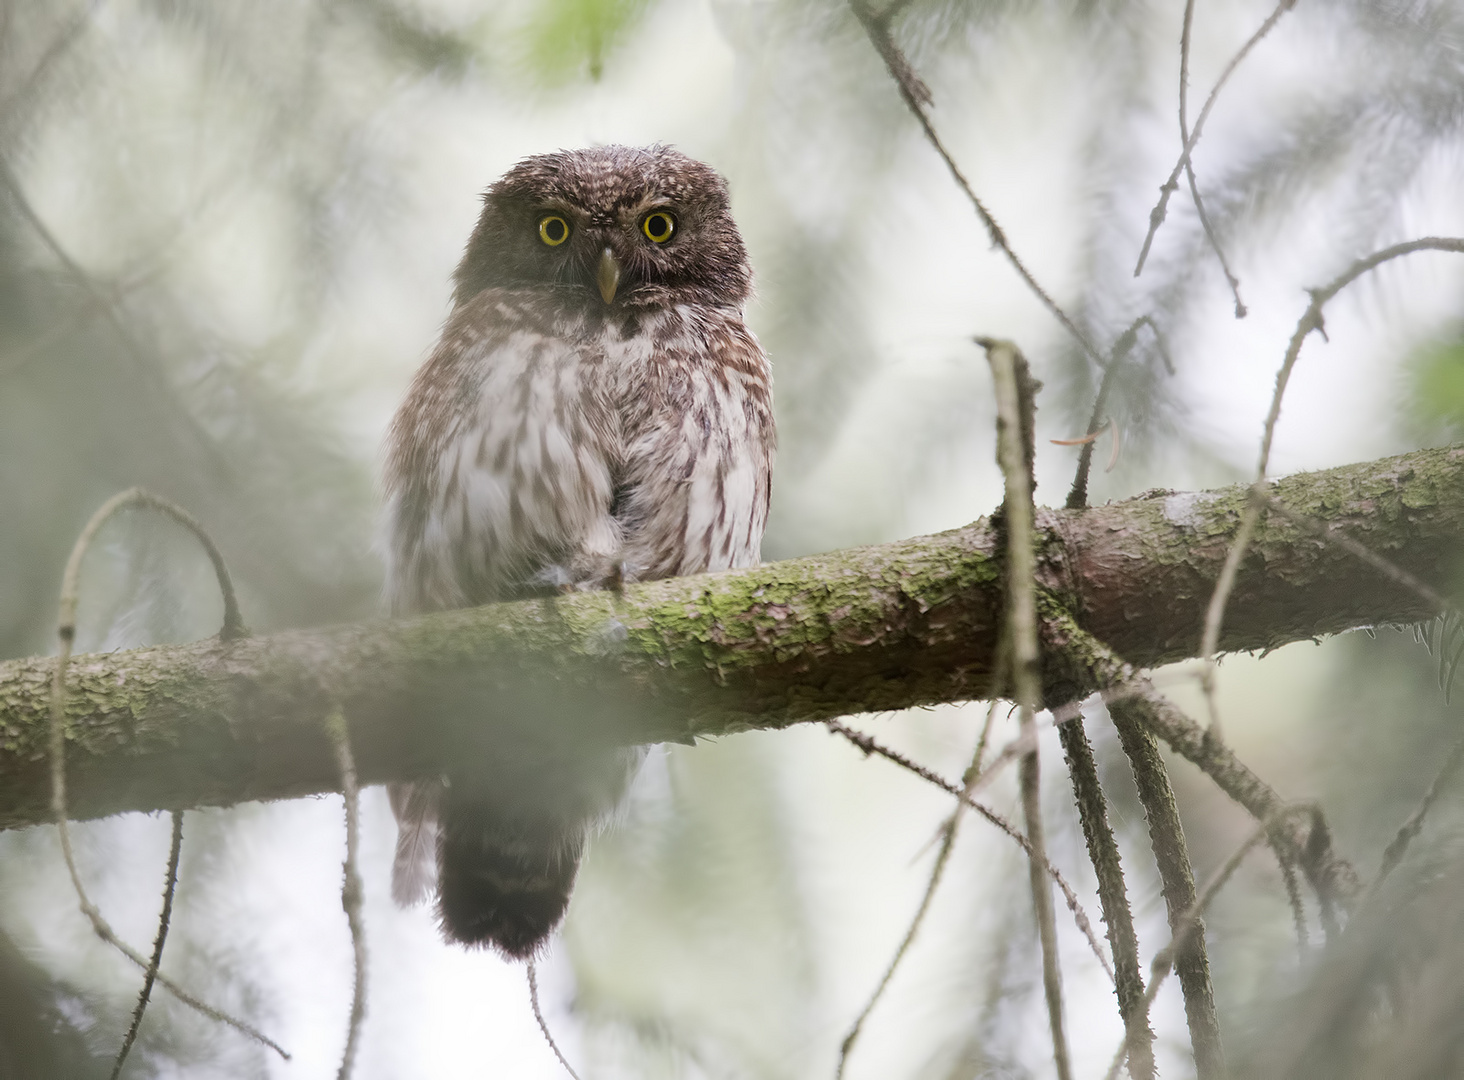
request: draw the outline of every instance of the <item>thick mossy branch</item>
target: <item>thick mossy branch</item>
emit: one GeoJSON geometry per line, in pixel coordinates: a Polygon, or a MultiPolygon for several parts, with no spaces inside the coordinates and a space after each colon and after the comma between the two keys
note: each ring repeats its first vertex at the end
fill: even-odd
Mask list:
{"type": "MultiPolygon", "coordinates": [[[[944,534],[737,571],[633,586],[620,595],[590,593],[393,621],[74,657],[68,676],[68,784],[72,816],[222,804],[324,791],[338,785],[334,755],[317,719],[338,702],[345,711],[363,784],[430,774],[463,753],[526,753],[553,741],[649,742],[780,726],[858,712],[980,698],[988,691],[998,634],[1002,581],[993,532],[984,521],[944,534]]],[[[1194,654],[1208,597],[1247,496],[1239,486],[1200,494],[1155,493],[1086,511],[1039,511],[1039,581],[1087,630],[1132,664],[1148,667],[1194,654]]],[[[1415,595],[1275,514],[1260,530],[1238,580],[1221,646],[1229,650],[1267,647],[1361,625],[1410,621],[1431,614],[1415,595]]],[[[1273,486],[1273,495],[1304,515],[1336,525],[1425,582],[1445,585],[1464,526],[1464,449],[1444,449],[1288,478],[1273,486]]],[[[0,664],[0,828],[50,820],[46,754],[47,708],[54,658],[29,658],[0,664]]]]}

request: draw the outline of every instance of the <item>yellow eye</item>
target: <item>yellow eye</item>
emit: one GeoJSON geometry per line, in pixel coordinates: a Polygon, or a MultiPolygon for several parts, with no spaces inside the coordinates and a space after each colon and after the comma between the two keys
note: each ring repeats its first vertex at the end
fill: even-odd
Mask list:
{"type": "Polygon", "coordinates": [[[558,246],[568,239],[570,232],[570,227],[563,217],[551,214],[542,218],[539,223],[539,234],[544,243],[550,246],[558,246]]]}
{"type": "Polygon", "coordinates": [[[667,211],[656,211],[647,215],[642,224],[642,230],[649,239],[658,244],[664,243],[672,237],[676,229],[676,217],[667,211]]]}

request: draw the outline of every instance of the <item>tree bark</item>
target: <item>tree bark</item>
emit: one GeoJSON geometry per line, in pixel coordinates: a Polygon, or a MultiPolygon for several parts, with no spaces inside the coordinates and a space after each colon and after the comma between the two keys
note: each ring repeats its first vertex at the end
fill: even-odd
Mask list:
{"type": "MultiPolygon", "coordinates": [[[[655,742],[981,697],[988,692],[998,633],[1003,580],[994,535],[984,520],[944,534],[730,572],[637,585],[620,594],[588,593],[399,620],[74,657],[68,681],[68,772],[73,816],[211,805],[332,790],[339,781],[323,720],[334,704],[345,710],[363,784],[434,773],[463,753],[528,753],[548,744],[655,742]]],[[[1246,500],[1245,487],[1198,493],[1155,492],[1090,510],[1039,512],[1039,580],[1084,629],[1136,666],[1149,667],[1191,656],[1198,646],[1204,609],[1246,500]]],[[[1241,569],[1220,646],[1228,650],[1264,648],[1364,625],[1413,621],[1433,614],[1427,603],[1335,547],[1274,516],[1264,522],[1241,569]]],[[[1464,526],[1464,448],[1447,448],[1286,478],[1272,492],[1293,510],[1329,523],[1436,587],[1448,581],[1464,526]]],[[[32,657],[0,664],[0,828],[49,820],[45,733],[53,659],[32,657]]]]}

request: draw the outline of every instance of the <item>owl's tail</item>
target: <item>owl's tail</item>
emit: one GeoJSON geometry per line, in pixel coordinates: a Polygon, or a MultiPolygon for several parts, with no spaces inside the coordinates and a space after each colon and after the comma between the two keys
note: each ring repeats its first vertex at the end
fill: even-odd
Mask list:
{"type": "Polygon", "coordinates": [[[644,753],[644,749],[576,749],[570,752],[539,750],[511,757],[503,753],[469,761],[466,768],[440,780],[388,785],[400,830],[393,876],[393,897],[404,906],[430,895],[435,871],[440,926],[446,939],[466,945],[487,946],[514,960],[533,957],[564,917],[588,835],[619,801],[644,753]]]}
{"type": "Polygon", "coordinates": [[[577,872],[588,823],[547,816],[504,816],[501,808],[450,799],[438,839],[439,895],[438,914],[446,938],[467,945],[488,945],[511,959],[528,959],[538,951],[565,914],[577,872]]]}

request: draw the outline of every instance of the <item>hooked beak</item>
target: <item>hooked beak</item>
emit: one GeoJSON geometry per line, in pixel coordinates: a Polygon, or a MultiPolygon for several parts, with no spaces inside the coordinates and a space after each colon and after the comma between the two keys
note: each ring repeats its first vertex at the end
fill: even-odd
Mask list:
{"type": "Polygon", "coordinates": [[[596,274],[596,280],[601,296],[606,304],[611,303],[615,297],[621,274],[621,269],[610,248],[606,247],[602,252],[599,261],[596,274]]]}

